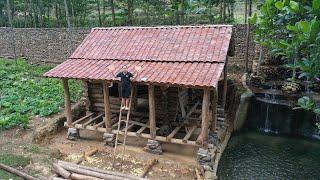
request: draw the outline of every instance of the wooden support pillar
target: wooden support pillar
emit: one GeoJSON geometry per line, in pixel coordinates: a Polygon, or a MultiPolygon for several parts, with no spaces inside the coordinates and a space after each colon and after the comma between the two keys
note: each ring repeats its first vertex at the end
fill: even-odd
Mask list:
{"type": "Polygon", "coordinates": [[[133,96],[131,100],[132,102],[132,106],[130,107],[134,107],[131,109],[135,111],[137,107],[138,103],[137,94],[137,87],[139,87],[135,84],[133,84],[132,87],[133,92],[133,96]]]}
{"type": "Polygon", "coordinates": [[[216,127],[217,111],[218,95],[217,89],[216,87],[213,91],[212,104],[212,115],[211,130],[212,132],[216,132],[216,127]]]}
{"type": "Polygon", "coordinates": [[[154,96],[155,96],[154,90],[154,86],[153,85],[149,85],[148,88],[149,110],[149,114],[150,130],[150,135],[152,139],[155,139],[156,135],[156,127],[155,110],[155,100],[154,96]]]}
{"type": "Polygon", "coordinates": [[[111,128],[111,116],[110,107],[109,94],[109,90],[108,83],[104,81],[103,82],[103,90],[104,102],[105,118],[105,123],[106,129],[108,133],[111,133],[112,129],[111,128]]]}
{"type": "Polygon", "coordinates": [[[86,111],[86,115],[91,114],[90,108],[91,104],[89,97],[89,83],[87,81],[83,81],[84,90],[85,106],[86,111]]]}
{"type": "Polygon", "coordinates": [[[222,103],[222,107],[225,111],[226,100],[227,90],[227,68],[228,58],[227,56],[225,63],[224,71],[223,76],[224,74],[223,82],[224,80],[223,85],[222,103]]]}
{"type": "Polygon", "coordinates": [[[204,89],[203,99],[202,108],[202,120],[201,131],[200,135],[197,140],[197,143],[200,144],[205,145],[206,141],[207,142],[209,134],[209,121],[210,117],[209,116],[210,96],[210,89],[206,88],[207,89],[204,89]]]}
{"type": "Polygon", "coordinates": [[[70,95],[68,83],[68,79],[62,79],[63,83],[64,91],[65,107],[65,112],[67,120],[67,125],[70,127],[72,127],[72,115],[71,108],[70,95]]]}

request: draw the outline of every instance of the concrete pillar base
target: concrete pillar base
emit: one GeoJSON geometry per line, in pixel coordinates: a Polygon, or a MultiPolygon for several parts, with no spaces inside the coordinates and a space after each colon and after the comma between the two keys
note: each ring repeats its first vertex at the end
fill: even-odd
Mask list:
{"type": "Polygon", "coordinates": [[[68,128],[67,137],[67,139],[71,140],[75,140],[80,138],[80,134],[78,129],[74,128],[68,128]]]}
{"type": "Polygon", "coordinates": [[[144,150],[147,152],[154,154],[161,155],[163,153],[161,144],[158,141],[149,139],[148,140],[146,147],[144,147],[144,150]]]}
{"type": "Polygon", "coordinates": [[[106,146],[109,146],[114,147],[115,145],[115,143],[116,135],[111,133],[104,133],[103,135],[103,139],[105,143],[106,146]]]}

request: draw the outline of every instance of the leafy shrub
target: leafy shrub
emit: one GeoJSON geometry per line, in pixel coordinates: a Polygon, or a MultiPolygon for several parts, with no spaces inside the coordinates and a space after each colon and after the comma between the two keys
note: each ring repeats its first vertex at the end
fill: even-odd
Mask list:
{"type": "MultiPolygon", "coordinates": [[[[24,59],[20,59],[16,62],[11,60],[1,59],[0,60],[0,128],[9,128],[18,125],[24,127],[27,125],[30,118],[35,115],[44,116],[48,116],[56,113],[60,111],[61,107],[64,103],[63,90],[63,85],[59,79],[43,78],[43,73],[54,67],[49,65],[41,66],[29,65],[24,59]]],[[[70,81],[70,90],[72,103],[80,99],[82,92],[82,88],[81,83],[74,81],[70,81]]]]}

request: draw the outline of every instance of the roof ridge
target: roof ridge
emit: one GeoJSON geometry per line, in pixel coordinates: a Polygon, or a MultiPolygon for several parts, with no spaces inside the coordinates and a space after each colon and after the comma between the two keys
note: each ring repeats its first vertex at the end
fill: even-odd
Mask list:
{"type": "Polygon", "coordinates": [[[167,25],[161,26],[124,26],[106,27],[95,27],[91,29],[94,30],[107,30],[120,29],[124,29],[128,30],[133,29],[166,29],[183,28],[208,28],[225,27],[233,27],[233,25],[223,24],[215,25],[217,24],[209,25],[211,24],[207,24],[203,25],[177,25],[173,26],[171,25],[165,26],[167,25]]]}
{"type": "Polygon", "coordinates": [[[174,61],[170,60],[172,61],[166,60],[151,60],[153,59],[145,60],[140,60],[124,59],[101,59],[85,58],[70,58],[70,57],[65,60],[74,60],[72,59],[77,60],[84,60],[101,61],[99,60],[106,61],[126,61],[133,62],[131,61],[143,62],[147,62],[164,63],[210,63],[214,64],[215,63],[219,63],[223,64],[226,62],[222,61],[174,61]]]}

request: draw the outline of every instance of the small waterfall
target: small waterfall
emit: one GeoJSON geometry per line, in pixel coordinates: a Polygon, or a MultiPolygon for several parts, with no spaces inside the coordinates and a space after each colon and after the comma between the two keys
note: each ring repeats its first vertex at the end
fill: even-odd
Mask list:
{"type": "Polygon", "coordinates": [[[264,126],[263,131],[267,133],[271,131],[269,124],[270,124],[269,121],[269,104],[267,104],[266,115],[265,122],[264,126]]]}

